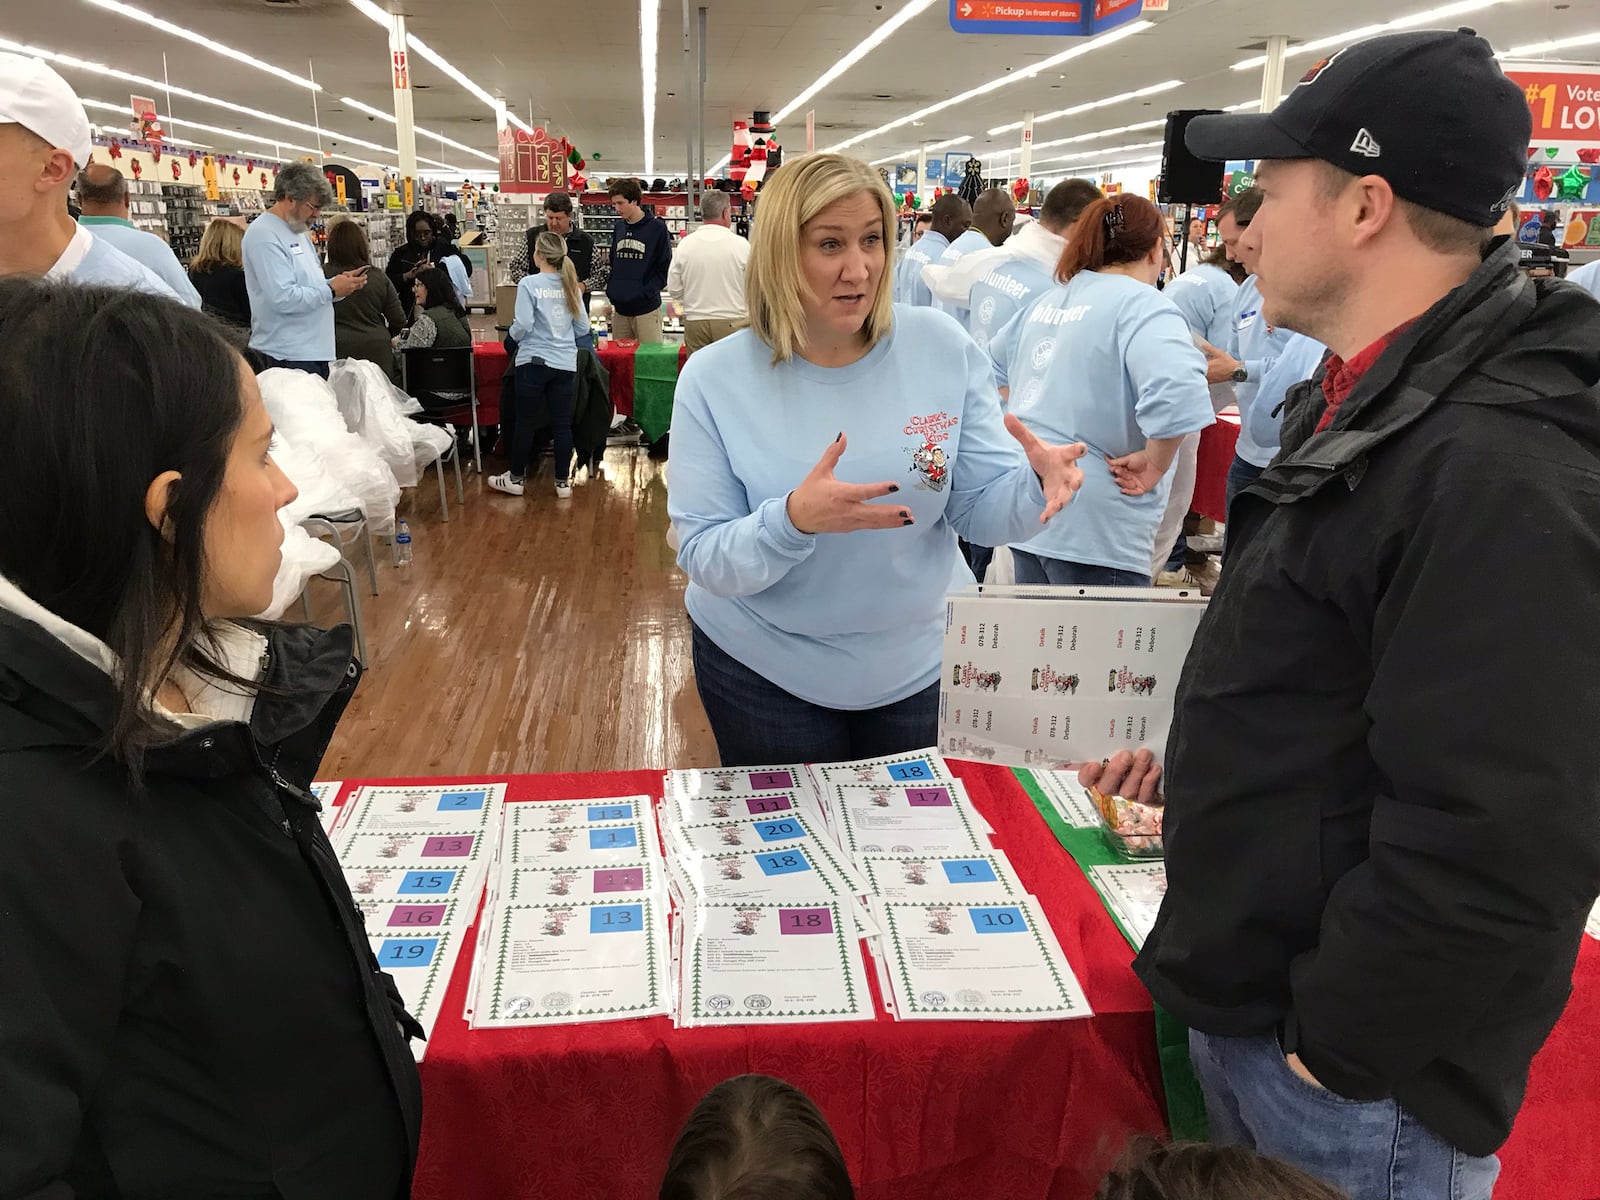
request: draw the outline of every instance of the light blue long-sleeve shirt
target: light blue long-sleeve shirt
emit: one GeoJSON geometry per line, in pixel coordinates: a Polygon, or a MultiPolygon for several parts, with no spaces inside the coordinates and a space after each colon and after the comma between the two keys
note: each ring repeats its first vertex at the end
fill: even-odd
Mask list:
{"type": "Polygon", "coordinates": [[[1292,331],[1269,324],[1263,311],[1261,293],[1255,277],[1251,276],[1238,289],[1233,308],[1233,325],[1227,350],[1244,365],[1248,378],[1234,387],[1242,426],[1235,454],[1244,461],[1258,467],[1266,467],[1278,453],[1280,418],[1270,416],[1284,399],[1283,391],[1271,392],[1266,385],[1268,376],[1273,375],[1277,360],[1296,335],[1292,331]],[[1258,406],[1267,414],[1266,420],[1252,419],[1258,406]]]}
{"type": "Polygon", "coordinates": [[[1240,286],[1224,269],[1208,264],[1195,265],[1167,285],[1163,293],[1182,313],[1192,332],[1219,349],[1228,350],[1232,342],[1236,303],[1240,286]]]}
{"type": "Polygon", "coordinates": [[[944,236],[929,229],[906,253],[897,269],[895,289],[895,302],[904,304],[927,307],[934,303],[931,290],[921,277],[922,268],[937,261],[951,244],[944,236]]]}
{"type": "MultiPolygon", "coordinates": [[[[969,228],[948,245],[941,255],[934,261],[941,266],[952,266],[968,254],[994,248],[987,236],[978,230],[969,228]]],[[[930,289],[930,298],[934,307],[953,316],[965,326],[968,313],[966,305],[933,297],[930,289]]]]}
{"type": "Polygon", "coordinates": [[[1283,402],[1288,390],[1315,375],[1326,353],[1322,344],[1302,334],[1294,333],[1268,370],[1255,399],[1248,412],[1242,412],[1241,444],[1248,437],[1253,446],[1271,448],[1269,462],[1278,455],[1281,433],[1282,411],[1274,412],[1283,402]]]}
{"type": "Polygon", "coordinates": [[[1138,497],[1122,494],[1106,462],[1144,449],[1147,440],[1179,437],[1201,430],[1216,420],[1205,379],[1205,363],[1178,308],[1153,287],[1119,274],[1082,271],[1064,285],[1053,285],[995,335],[988,348],[998,380],[1010,389],[1009,408],[1046,443],[1085,442],[1089,453],[1079,462],[1085,481],[1068,510],[1018,548],[1047,558],[1149,574],[1156,533],[1173,483],[1170,469],[1155,488],[1138,497]]]}
{"type": "Polygon", "coordinates": [[[335,359],[334,297],[315,246],[307,232],[294,233],[283,219],[269,211],[253,220],[243,237],[243,261],[252,319],[251,348],[280,360],[321,362],[335,359]]]}
{"type": "Polygon", "coordinates": [[[80,226],[89,228],[94,237],[107,243],[144,266],[162,280],[183,304],[199,309],[202,300],[171,247],[159,236],[138,228],[126,219],[114,217],[84,216],[79,219],[80,226]]]}
{"type": "Polygon", "coordinates": [[[590,326],[586,309],[575,318],[568,308],[561,276],[555,273],[535,272],[524,277],[518,284],[510,335],[517,343],[516,365],[526,365],[537,359],[556,370],[576,371],[578,339],[588,337],[590,326]]]}
{"type": "Polygon", "coordinates": [[[1000,545],[1032,535],[1044,510],[1043,490],[1016,442],[1005,430],[988,361],[952,318],[930,309],[895,305],[892,329],[860,361],[841,368],[822,368],[797,357],[774,367],[769,346],[746,329],[695,353],[680,376],[675,401],[668,508],[680,540],[678,561],[690,578],[685,600],[692,619],[724,651],[796,697],[834,709],[863,710],[899,701],[933,684],[940,673],[945,595],[973,579],[958,550],[958,534],[980,545],[1000,545]],[[820,536],[800,533],[787,515],[787,500],[842,431],[848,444],[834,476],[845,483],[898,482],[901,491],[874,502],[911,510],[915,525],[820,536]]]}
{"type": "Polygon", "coordinates": [[[76,227],[67,248],[58,261],[46,274],[47,279],[72,282],[79,284],[130,288],[174,299],[178,298],[169,286],[149,269],[105,241],[98,239],[80,225],[76,227]]]}
{"type": "Polygon", "coordinates": [[[1585,289],[1592,295],[1600,299],[1600,259],[1569,271],[1566,277],[1567,281],[1585,289]]]}

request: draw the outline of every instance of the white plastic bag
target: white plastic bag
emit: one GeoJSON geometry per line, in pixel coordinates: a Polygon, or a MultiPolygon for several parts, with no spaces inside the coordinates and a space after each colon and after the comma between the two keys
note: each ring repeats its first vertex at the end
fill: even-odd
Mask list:
{"type": "Polygon", "coordinates": [[[280,567],[274,580],[272,601],[268,608],[258,615],[267,620],[278,620],[302,592],[310,578],[333,567],[340,560],[341,552],[328,542],[311,537],[303,528],[292,522],[281,511],[279,516],[285,530],[280,567]]]}
{"type": "Polygon", "coordinates": [[[1011,547],[1007,545],[995,548],[984,578],[981,582],[992,585],[1015,585],[1014,560],[1011,547]]]}
{"type": "Polygon", "coordinates": [[[324,471],[339,489],[350,496],[365,516],[371,531],[382,536],[393,532],[400,486],[392,469],[364,439],[347,428],[331,385],[316,375],[292,369],[274,368],[259,374],[258,381],[266,408],[285,440],[298,451],[316,454],[324,471]]]}
{"type": "Polygon", "coordinates": [[[362,438],[390,468],[402,488],[414,487],[419,478],[411,429],[391,394],[392,384],[376,364],[363,360],[347,359],[333,363],[329,380],[347,428],[362,438]]]}

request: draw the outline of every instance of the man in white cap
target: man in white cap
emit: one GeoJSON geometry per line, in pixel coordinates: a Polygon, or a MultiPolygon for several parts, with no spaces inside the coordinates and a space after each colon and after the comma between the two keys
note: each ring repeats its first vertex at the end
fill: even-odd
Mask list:
{"type": "Polygon", "coordinates": [[[150,270],[73,222],[67,208],[68,193],[77,168],[87,165],[92,147],[89,124],[84,108],[69,85],[41,59],[0,52],[0,275],[20,274],[83,283],[129,287],[171,297],[174,291],[150,270]]]}

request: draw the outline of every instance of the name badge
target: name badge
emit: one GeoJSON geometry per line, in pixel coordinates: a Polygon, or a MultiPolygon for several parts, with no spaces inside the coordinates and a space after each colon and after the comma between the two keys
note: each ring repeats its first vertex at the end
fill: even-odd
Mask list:
{"type": "Polygon", "coordinates": [[[1240,315],[1236,324],[1236,328],[1240,330],[1249,329],[1255,322],[1259,313],[1255,311],[1251,311],[1240,315]]]}

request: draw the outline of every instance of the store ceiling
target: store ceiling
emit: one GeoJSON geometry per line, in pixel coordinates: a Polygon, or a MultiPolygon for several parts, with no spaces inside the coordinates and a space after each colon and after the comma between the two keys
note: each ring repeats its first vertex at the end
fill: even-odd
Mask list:
{"type": "MultiPolygon", "coordinates": [[[[393,146],[392,127],[339,103],[342,95],[391,111],[385,31],[343,0],[127,0],[138,8],[321,83],[315,119],[310,91],[81,0],[7,5],[0,12],[0,37],[161,79],[182,87],[322,127],[334,152],[343,134],[393,146]]],[[[1173,108],[1220,107],[1259,97],[1260,72],[1229,69],[1277,32],[1299,39],[1326,36],[1438,6],[1438,0],[1171,0],[1171,11],[1151,17],[1157,27],[1042,74],[853,146],[851,152],[873,160],[928,142],[974,134],[961,148],[1002,163],[1021,135],[985,133],[1032,108],[1042,113],[1173,79],[1186,86],[1038,126],[1038,142],[1151,120],[1173,108]]],[[[406,0],[410,31],[525,118],[551,122],[590,157],[590,175],[643,167],[637,0],[406,0]]],[[[899,8],[905,0],[690,0],[708,8],[707,161],[727,153],[732,118],[784,106],[899,8]]],[[[961,36],[950,31],[945,0],[938,0],[806,105],[816,108],[820,149],[1058,53],[1074,43],[1066,38],[961,36]]],[[[661,0],[654,173],[684,174],[686,132],[694,120],[685,83],[681,0],[661,0]]],[[[1471,24],[1501,48],[1600,30],[1600,13],[1591,0],[1509,0],[1445,24],[1471,24]]],[[[485,152],[494,152],[494,113],[415,53],[411,59],[417,123],[485,152]]],[[[174,116],[226,128],[314,144],[316,136],[177,97],[174,116]]],[[[60,68],[82,95],[120,104],[138,87],[76,68],[60,68]]],[[[419,136],[419,153],[455,165],[483,168],[489,164],[419,136]]],[[[782,123],[779,139],[792,148],[803,145],[803,109],[782,123]]],[[[1088,149],[1158,141],[1156,130],[1108,138],[1088,149]]],[[[1312,57],[1291,58],[1285,77],[1296,80],[1312,57]]],[[[99,111],[92,119],[116,125],[115,115],[99,111]]],[[[222,134],[195,135],[225,148],[222,134]]],[[[1085,147],[1040,151],[1040,159],[1085,147]]],[[[1593,57],[1600,45],[1573,53],[1593,57]]]]}

